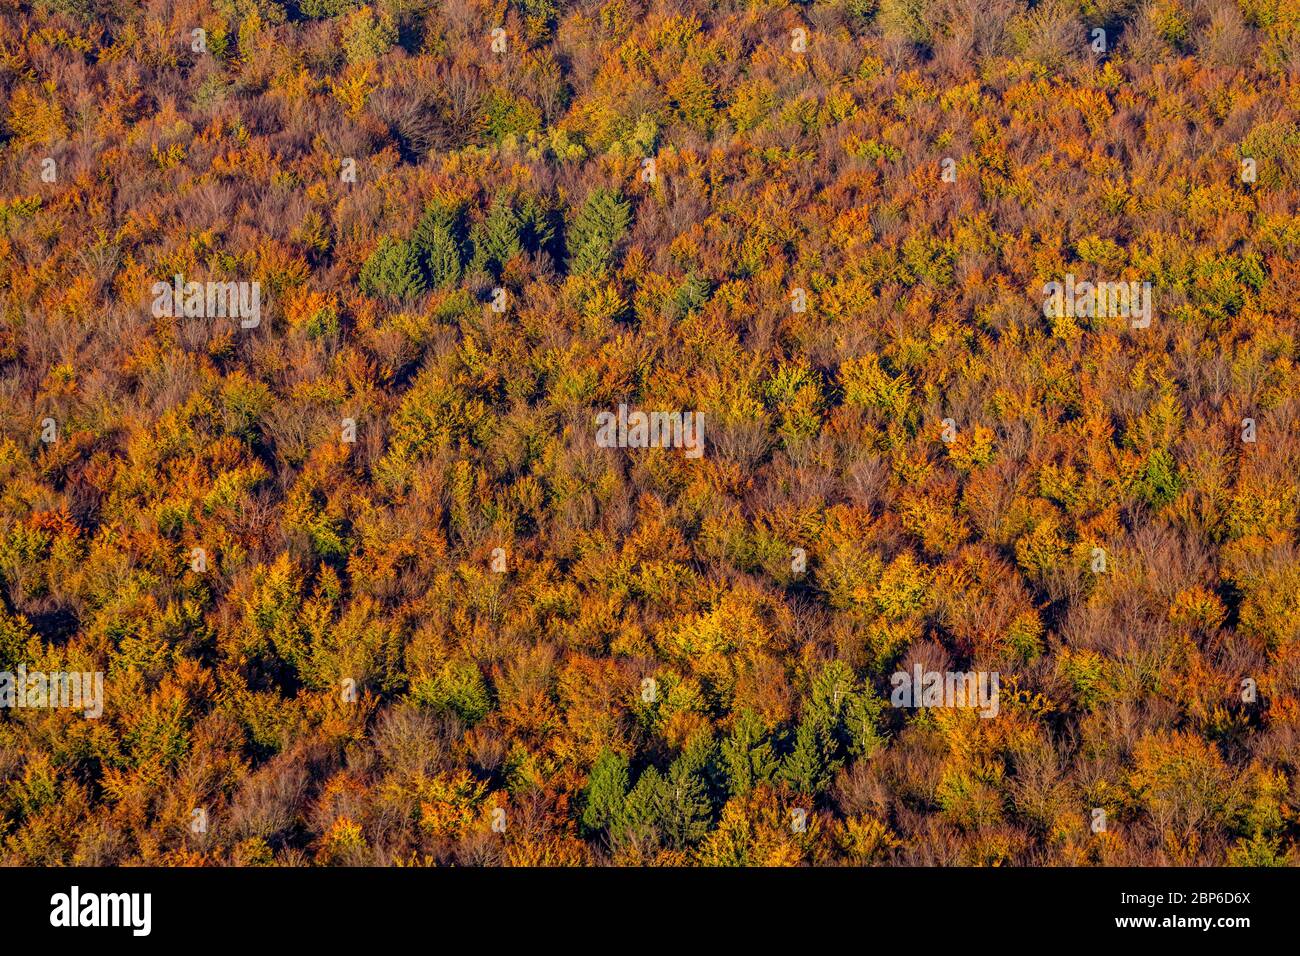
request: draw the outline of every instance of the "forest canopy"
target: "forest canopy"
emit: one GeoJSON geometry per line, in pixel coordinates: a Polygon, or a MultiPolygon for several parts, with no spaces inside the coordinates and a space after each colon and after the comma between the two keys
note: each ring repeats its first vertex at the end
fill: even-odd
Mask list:
{"type": "Polygon", "coordinates": [[[1294,865],[1300,862],[1300,409],[1296,318],[1300,271],[1300,5],[1287,0],[154,0],[0,0],[0,863],[110,865],[1294,865]],[[96,706],[54,705],[95,685],[29,675],[98,675],[96,706]]]}

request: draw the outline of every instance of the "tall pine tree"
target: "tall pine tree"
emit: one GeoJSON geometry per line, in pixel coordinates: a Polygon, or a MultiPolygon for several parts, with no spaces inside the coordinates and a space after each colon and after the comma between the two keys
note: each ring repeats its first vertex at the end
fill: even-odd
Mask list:
{"type": "Polygon", "coordinates": [[[472,233],[474,247],[473,270],[487,269],[497,272],[511,259],[523,250],[521,235],[522,221],[509,197],[498,193],[484,222],[476,226],[472,233]]]}
{"type": "Polygon", "coordinates": [[[410,301],[424,294],[428,289],[414,249],[410,243],[384,237],[361,268],[359,279],[360,288],[364,293],[397,301],[410,301]]]}
{"type": "Polygon", "coordinates": [[[459,209],[444,202],[433,202],[427,207],[412,237],[411,242],[430,286],[435,289],[454,284],[461,277],[462,259],[459,240],[459,209]]]}
{"type": "Polygon", "coordinates": [[[583,831],[589,835],[607,829],[614,829],[623,818],[629,782],[628,771],[629,767],[627,758],[606,750],[600,755],[592,769],[586,790],[586,804],[581,820],[583,831]]]}
{"type": "Polygon", "coordinates": [[[779,761],[766,734],[762,720],[750,710],[746,709],[737,717],[730,736],[722,744],[722,762],[726,773],[728,793],[732,796],[746,795],[756,784],[772,781],[779,767],[779,761]]]}
{"type": "Polygon", "coordinates": [[[612,266],[618,245],[629,229],[632,218],[630,206],[618,192],[601,187],[592,191],[572,221],[568,234],[569,268],[572,273],[583,275],[602,275],[612,266]]]}

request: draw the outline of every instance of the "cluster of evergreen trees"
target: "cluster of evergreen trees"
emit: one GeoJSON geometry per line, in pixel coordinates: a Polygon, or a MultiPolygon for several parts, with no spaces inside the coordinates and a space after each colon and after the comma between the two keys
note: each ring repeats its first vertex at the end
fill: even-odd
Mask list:
{"type": "Polygon", "coordinates": [[[437,200],[427,205],[411,236],[404,240],[385,235],[360,270],[359,285],[364,292],[399,303],[411,303],[427,292],[483,276],[499,279],[506,265],[523,254],[547,257],[553,262],[563,261],[571,274],[597,276],[613,267],[620,242],[626,237],[632,221],[631,205],[615,190],[597,186],[564,224],[557,203],[528,196],[521,200],[499,193],[481,218],[471,221],[463,204],[437,200]]]}
{"type": "Polygon", "coordinates": [[[630,758],[610,751],[603,752],[593,766],[585,792],[581,823],[587,836],[602,836],[612,848],[632,842],[644,849],[660,840],[667,849],[687,850],[705,837],[728,799],[747,797],[755,787],[787,784],[794,792],[811,795],[826,791],[836,773],[851,759],[869,758],[886,743],[881,720],[884,703],[869,687],[864,687],[845,663],[836,660],[826,665],[811,683],[811,697],[792,733],[774,733],[749,709],[739,712],[729,735],[717,742],[709,735],[694,736],[663,773],[652,763],[643,765],[632,786],[630,758]]]}

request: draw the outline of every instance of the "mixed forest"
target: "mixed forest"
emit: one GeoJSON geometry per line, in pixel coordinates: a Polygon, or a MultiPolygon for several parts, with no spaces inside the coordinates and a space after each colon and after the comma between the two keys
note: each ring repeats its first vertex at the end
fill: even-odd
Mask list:
{"type": "Polygon", "coordinates": [[[0,709],[0,863],[36,865],[1296,865],[1300,860],[1300,2],[1283,0],[0,0],[0,671],[103,672],[103,716],[37,706],[0,709]],[[704,450],[597,446],[594,418],[621,406],[702,413],[704,450]],[[916,669],[999,674],[999,712],[892,706],[891,675],[916,669]],[[1042,288],[1065,277],[1150,283],[1154,320],[1046,313],[1042,288]],[[175,278],[259,284],[261,319],[156,314],[152,288],[175,278]]]}

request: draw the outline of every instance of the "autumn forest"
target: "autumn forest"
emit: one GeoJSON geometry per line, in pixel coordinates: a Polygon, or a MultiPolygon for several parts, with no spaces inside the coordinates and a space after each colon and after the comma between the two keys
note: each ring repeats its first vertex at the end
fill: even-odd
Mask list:
{"type": "Polygon", "coordinates": [[[128,866],[1047,866],[1300,865],[1300,2],[1282,0],[0,0],[0,864],[128,866]]]}

